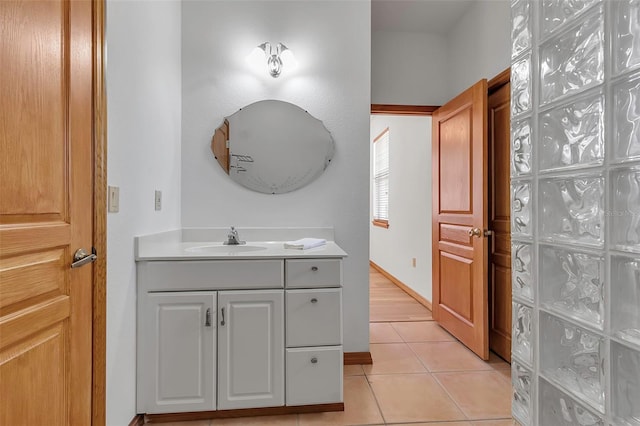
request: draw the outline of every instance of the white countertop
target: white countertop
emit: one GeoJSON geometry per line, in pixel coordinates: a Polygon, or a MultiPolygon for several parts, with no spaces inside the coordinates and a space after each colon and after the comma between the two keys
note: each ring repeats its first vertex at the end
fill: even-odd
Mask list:
{"type": "Polygon", "coordinates": [[[225,259],[267,259],[298,258],[340,258],[348,256],[333,240],[333,228],[264,228],[238,229],[241,241],[246,239],[246,244],[238,246],[227,246],[222,244],[226,237],[229,228],[204,228],[202,229],[183,229],[136,237],[136,251],[135,256],[137,261],[225,259]],[[298,239],[304,237],[323,238],[327,240],[326,245],[319,247],[305,250],[284,248],[284,242],[298,239]]]}

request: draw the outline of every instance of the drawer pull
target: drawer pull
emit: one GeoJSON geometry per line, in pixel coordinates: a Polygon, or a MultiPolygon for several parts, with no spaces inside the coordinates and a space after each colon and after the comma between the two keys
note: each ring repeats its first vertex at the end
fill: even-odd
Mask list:
{"type": "Polygon", "coordinates": [[[311,303],[315,303],[314,304],[318,302],[318,299],[316,298],[312,298],[311,301],[311,303]]]}
{"type": "Polygon", "coordinates": [[[318,361],[317,357],[313,357],[312,359],[311,357],[311,363],[314,364],[318,363],[318,361]]]}
{"type": "Polygon", "coordinates": [[[207,327],[211,327],[211,309],[209,308],[207,308],[205,316],[205,326],[207,327]]]}
{"type": "Polygon", "coordinates": [[[311,270],[315,272],[318,271],[318,267],[317,266],[313,266],[312,265],[311,270]]]}
{"type": "Polygon", "coordinates": [[[222,318],[221,322],[221,326],[224,326],[225,324],[225,308],[221,308],[221,314],[222,318]]]}

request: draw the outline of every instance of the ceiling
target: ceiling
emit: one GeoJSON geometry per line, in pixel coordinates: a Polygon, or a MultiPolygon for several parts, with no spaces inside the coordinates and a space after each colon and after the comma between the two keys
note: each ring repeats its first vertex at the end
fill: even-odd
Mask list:
{"type": "Polygon", "coordinates": [[[421,32],[445,35],[460,19],[475,0],[372,0],[372,31],[398,31],[421,32]]]}

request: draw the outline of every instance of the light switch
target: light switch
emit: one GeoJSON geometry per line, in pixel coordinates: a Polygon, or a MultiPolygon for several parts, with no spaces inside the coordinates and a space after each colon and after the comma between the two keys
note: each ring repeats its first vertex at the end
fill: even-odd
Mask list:
{"type": "Polygon", "coordinates": [[[108,186],[108,213],[115,213],[119,212],[119,187],[115,186],[108,186]]]}
{"type": "Polygon", "coordinates": [[[160,211],[162,207],[162,191],[158,190],[155,190],[155,209],[156,211],[160,211]]]}

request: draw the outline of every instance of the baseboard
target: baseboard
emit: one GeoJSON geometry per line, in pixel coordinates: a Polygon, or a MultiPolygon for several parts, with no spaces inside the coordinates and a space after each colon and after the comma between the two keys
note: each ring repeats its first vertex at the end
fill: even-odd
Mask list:
{"type": "Polygon", "coordinates": [[[372,357],[370,352],[345,352],[343,355],[343,361],[344,365],[370,364],[374,364],[373,363],[372,357]]]}
{"type": "Polygon", "coordinates": [[[388,279],[423,306],[432,311],[432,303],[392,275],[374,262],[370,260],[370,265],[388,279]]]}
{"type": "Polygon", "coordinates": [[[143,426],[144,424],[144,415],[140,414],[137,414],[130,422],[128,426],[143,426]]]}
{"type": "Polygon", "coordinates": [[[149,423],[183,422],[197,420],[222,419],[231,418],[276,415],[298,414],[335,411],[344,411],[344,403],[334,403],[330,404],[322,404],[298,406],[288,406],[227,410],[178,413],[156,414],[148,414],[144,415],[144,419],[149,423]]]}

